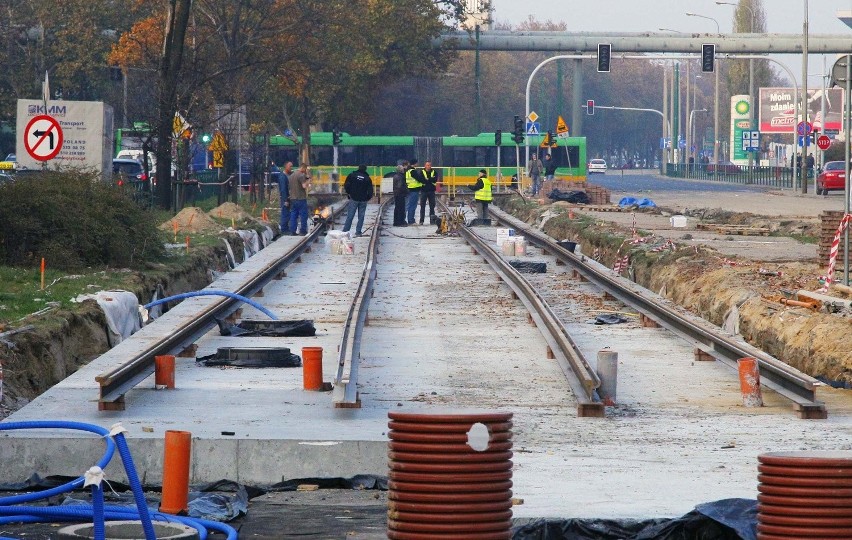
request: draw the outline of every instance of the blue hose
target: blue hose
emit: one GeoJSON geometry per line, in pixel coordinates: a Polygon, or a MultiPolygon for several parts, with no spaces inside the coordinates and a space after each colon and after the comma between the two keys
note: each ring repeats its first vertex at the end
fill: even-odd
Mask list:
{"type": "Polygon", "coordinates": [[[104,494],[100,483],[92,484],[93,514],[93,526],[94,540],[105,540],[106,537],[104,519],[105,521],[104,500],[104,494]]]}
{"type": "MultiPolygon", "coordinates": [[[[115,449],[115,444],[109,436],[110,431],[99,426],[77,422],[63,421],[25,421],[23,422],[16,422],[0,423],[0,431],[27,429],[69,429],[86,431],[103,436],[106,442],[106,452],[97,465],[104,469],[113,457],[115,449]]],[[[84,478],[81,476],[76,479],[67,483],[44,491],[0,498],[0,506],[7,505],[13,505],[43,499],[78,489],[84,485],[84,478]]]]}
{"type": "Polygon", "coordinates": [[[248,298],[229,291],[219,290],[204,290],[200,291],[183,293],[154,301],[143,306],[146,309],[171,301],[200,296],[217,295],[236,299],[248,304],[262,312],[273,320],[279,320],[274,314],[261,305],[248,298]]]}
{"type": "Polygon", "coordinates": [[[130,486],[134,496],[145,534],[147,540],[157,540],[155,531],[151,523],[151,519],[140,481],[134,465],[130,451],[123,433],[117,433],[114,438],[126,472],[130,486]]]}
{"type": "MultiPolygon", "coordinates": [[[[104,470],[113,456],[117,445],[138,507],[130,508],[104,505],[101,486],[93,486],[93,504],[56,507],[24,507],[11,505],[29,502],[72,491],[83,486],[85,480],[82,476],[72,481],[48,490],[29,494],[0,498],[0,524],[91,520],[94,524],[95,539],[104,539],[104,521],[125,520],[141,521],[147,539],[156,539],[150,513],[124,436],[120,433],[115,435],[116,442],[110,436],[110,431],[97,425],[68,421],[27,421],[0,423],[0,431],[20,429],[70,429],[86,431],[103,436],[106,442],[106,452],[97,465],[104,470]]],[[[165,514],[157,512],[153,515],[157,521],[179,523],[195,528],[198,532],[200,540],[207,540],[209,529],[224,533],[228,540],[237,540],[238,536],[234,528],[226,524],[212,521],[165,514]]],[[[0,540],[13,540],[1,536],[0,540]]]]}

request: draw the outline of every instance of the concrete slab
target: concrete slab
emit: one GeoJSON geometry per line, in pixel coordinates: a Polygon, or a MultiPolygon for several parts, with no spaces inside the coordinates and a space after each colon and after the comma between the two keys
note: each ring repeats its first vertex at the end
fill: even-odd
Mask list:
{"type": "MultiPolygon", "coordinates": [[[[735,374],[718,363],[693,361],[691,346],[659,329],[642,328],[635,320],[616,327],[588,324],[600,310],[624,311],[617,303],[605,301],[588,283],[580,284],[550,258],[533,249],[526,258],[548,262],[547,274],[528,276],[565,321],[580,349],[592,360],[604,346],[619,353],[619,400],[603,419],[576,418],[576,403],[556,362],[546,358],[546,344],[510,291],[461,239],[435,236],[433,226],[392,228],[383,233],[378,263],[378,278],[362,347],[360,409],[333,409],[330,393],[303,392],[300,369],[199,368],[191,358],[178,360],[176,391],[155,390],[150,379],[129,393],[126,411],[97,412],[94,375],[119,358],[117,347],[6,420],[69,419],[107,426],[120,420],[130,431],[128,437],[142,476],[151,483],[159,480],[164,430],[181,429],[193,432],[192,481],[197,482],[228,478],[247,483],[270,484],[285,478],[387,473],[386,440],[388,410],[474,408],[514,412],[514,494],[525,501],[514,508],[514,517],[558,517],[641,518],[683,515],[698,503],[729,497],[756,497],[757,455],[763,451],[848,448],[852,427],[852,406],[847,395],[833,391],[828,421],[797,420],[788,404],[767,390],[763,409],[742,408],[735,374]]],[[[287,278],[270,284],[259,301],[283,318],[316,320],[316,338],[230,338],[213,331],[199,341],[198,355],[210,354],[222,346],[286,346],[298,353],[303,346],[323,346],[323,377],[329,382],[335,374],[342,326],[361,269],[367,238],[356,239],[356,256],[329,255],[319,246],[288,270],[287,278]]],[[[18,481],[35,471],[44,474],[79,474],[99,457],[103,444],[95,437],[48,433],[0,432],[0,481],[18,481]]],[[[258,265],[294,240],[286,236],[248,261],[258,265]]],[[[477,227],[477,233],[494,241],[496,229],[477,227]]],[[[166,332],[166,317],[144,332],[166,332]]],[[[107,472],[110,478],[122,477],[114,463],[107,472]]],[[[251,308],[246,308],[244,318],[263,318],[251,308]]],[[[369,207],[369,220],[375,217],[377,206],[369,207]]]]}

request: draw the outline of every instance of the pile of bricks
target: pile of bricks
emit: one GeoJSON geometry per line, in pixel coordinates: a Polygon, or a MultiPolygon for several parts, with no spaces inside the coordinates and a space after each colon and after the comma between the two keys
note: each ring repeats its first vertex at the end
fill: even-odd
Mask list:
{"type": "Polygon", "coordinates": [[[587,184],[585,188],[586,193],[589,198],[590,202],[589,204],[596,205],[607,205],[611,203],[610,196],[610,190],[601,186],[591,184],[587,184]]]}
{"type": "Polygon", "coordinates": [[[576,191],[580,190],[585,191],[589,199],[589,204],[596,205],[607,205],[611,203],[610,196],[610,191],[604,187],[591,184],[581,181],[572,181],[554,180],[543,182],[539,196],[543,198],[547,198],[553,189],[558,189],[563,192],[576,191]]]}
{"type": "Polygon", "coordinates": [[[844,211],[824,211],[820,214],[821,222],[818,256],[820,261],[827,262],[830,254],[830,250],[833,239],[839,225],[844,215],[844,211]]]}

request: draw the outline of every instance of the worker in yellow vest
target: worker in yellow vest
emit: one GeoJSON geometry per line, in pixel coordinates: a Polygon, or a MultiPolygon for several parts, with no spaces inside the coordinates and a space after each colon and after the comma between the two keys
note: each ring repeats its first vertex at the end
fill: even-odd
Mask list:
{"type": "Polygon", "coordinates": [[[474,192],[474,198],[479,204],[478,209],[478,224],[487,224],[488,206],[493,199],[492,192],[492,184],[488,177],[486,169],[480,169],[476,184],[469,186],[474,192]]]}
{"type": "Polygon", "coordinates": [[[415,214],[423,185],[421,172],[416,167],[417,159],[413,158],[410,162],[405,174],[407,188],[409,193],[406,207],[407,213],[407,221],[408,225],[416,225],[415,214]]]}

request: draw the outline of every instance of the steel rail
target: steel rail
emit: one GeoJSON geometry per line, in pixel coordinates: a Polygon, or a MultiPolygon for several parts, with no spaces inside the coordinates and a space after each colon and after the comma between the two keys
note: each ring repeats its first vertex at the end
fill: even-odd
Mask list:
{"type": "MultiPolygon", "coordinates": [[[[551,308],[528,281],[484,240],[467,227],[462,227],[460,232],[465,241],[471,245],[475,253],[482,256],[498,275],[513,291],[513,295],[521,301],[528,311],[531,320],[541,332],[548,345],[548,351],[556,360],[564,374],[578,403],[577,413],[578,417],[603,417],[606,410],[595,390],[601,385],[600,380],[551,308]]],[[[450,211],[442,200],[441,205],[446,213],[450,211]]]]}
{"type": "Polygon", "coordinates": [[[697,348],[737,371],[737,359],[748,357],[757,359],[760,369],[761,383],[792,401],[794,409],[800,418],[813,419],[823,419],[828,416],[824,403],[816,400],[817,380],[738,338],[722,333],[720,328],[699,317],[673,305],[663,298],[615,274],[599,265],[591,263],[584,256],[575,254],[559,246],[553,239],[501,210],[491,208],[491,215],[501,222],[520,231],[534,244],[546,250],[604,291],[692,344],[697,348]]]}
{"type": "Polygon", "coordinates": [[[367,323],[369,303],[373,293],[375,281],[377,274],[377,259],[383,213],[391,200],[389,197],[380,207],[367,250],[367,257],[360,281],[347,316],[339,349],[338,368],[334,383],[333,400],[335,408],[360,408],[360,400],[358,392],[358,379],[362,332],[367,323]]]}
{"type": "MultiPolygon", "coordinates": [[[[124,410],[124,394],[154,373],[155,356],[176,354],[189,347],[216,325],[216,319],[225,319],[242,306],[240,300],[224,297],[213,300],[189,321],[176,327],[172,333],[155,342],[120,365],[94,377],[99,386],[98,410],[124,410]]],[[[245,297],[250,297],[262,290],[265,285],[282,273],[284,269],[310,250],[310,246],[317,241],[325,226],[316,227],[298,242],[283,256],[272,261],[249,278],[232,292],[245,297]]],[[[333,210],[333,217],[337,216],[347,205],[343,204],[333,210]]]]}

